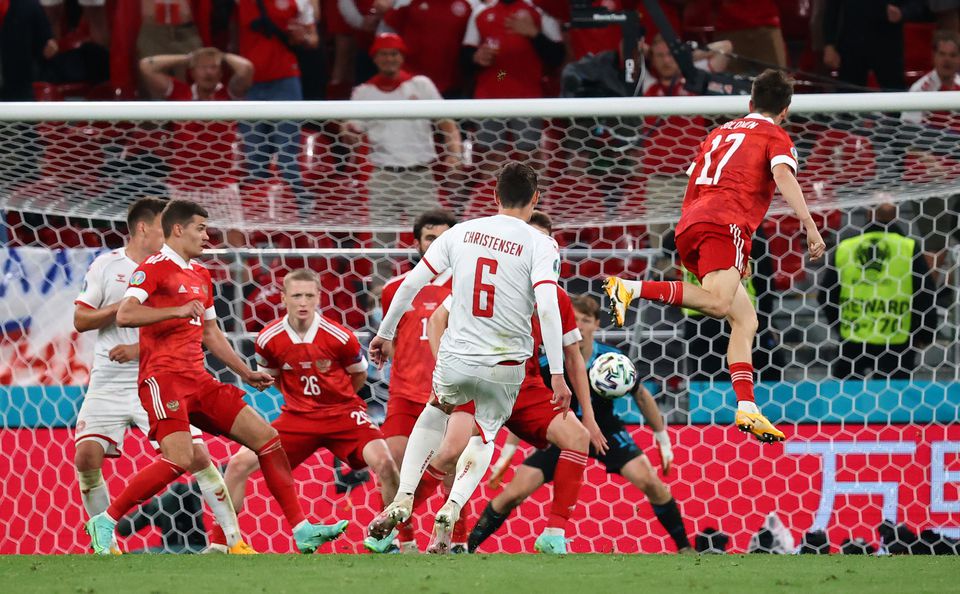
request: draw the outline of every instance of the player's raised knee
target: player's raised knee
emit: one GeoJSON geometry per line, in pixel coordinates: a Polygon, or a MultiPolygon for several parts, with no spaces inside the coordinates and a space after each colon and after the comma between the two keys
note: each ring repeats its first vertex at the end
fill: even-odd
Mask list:
{"type": "Polygon", "coordinates": [[[247,476],[257,470],[259,466],[259,460],[255,452],[247,448],[243,448],[229,460],[225,474],[233,475],[235,473],[243,476],[247,476]]]}

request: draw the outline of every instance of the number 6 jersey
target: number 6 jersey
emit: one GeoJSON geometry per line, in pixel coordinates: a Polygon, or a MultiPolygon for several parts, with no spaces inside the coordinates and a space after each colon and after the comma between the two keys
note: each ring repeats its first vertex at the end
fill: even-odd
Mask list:
{"type": "Polygon", "coordinates": [[[796,176],[798,168],[797,152],[787,133],[771,119],[760,114],[753,113],[741,118],[728,122],[714,129],[701,144],[698,156],[688,170],[689,177],[680,220],[676,230],[677,235],[695,224],[708,223],[726,226],[733,224],[746,229],[750,237],[765,217],[773,196],[775,185],[772,172],[773,167],[782,163],[790,166],[796,176]]]}
{"type": "Polygon", "coordinates": [[[348,415],[351,410],[365,409],[366,405],[353,389],[350,374],[365,371],[367,364],[358,341],[353,332],[315,312],[313,321],[302,337],[295,331],[286,316],[266,326],[258,335],[255,346],[258,369],[275,377],[284,399],[283,411],[318,416],[348,415]]]}

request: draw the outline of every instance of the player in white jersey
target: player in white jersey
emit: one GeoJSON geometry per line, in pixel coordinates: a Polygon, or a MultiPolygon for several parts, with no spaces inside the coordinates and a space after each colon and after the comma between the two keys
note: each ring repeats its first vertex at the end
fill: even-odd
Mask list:
{"type": "MultiPolygon", "coordinates": [[[[95,353],[88,386],[77,420],[75,435],[75,464],[83,505],[90,518],[109,507],[109,493],[101,475],[104,457],[116,458],[121,455],[125,434],[130,427],[137,427],[146,435],[148,431],[148,418],[138,395],[139,345],[137,328],[119,328],[115,322],[116,313],[132,274],[142,261],[162,247],[164,239],[159,220],[166,202],[156,198],[142,198],[129,207],[127,221],[130,237],[125,247],[99,255],[91,264],[76,302],[74,325],[78,332],[97,330],[95,353]]],[[[195,465],[190,470],[197,479],[202,494],[225,533],[230,534],[228,551],[237,554],[253,552],[240,538],[236,516],[220,472],[211,462],[199,430],[191,427],[195,452],[195,465]]],[[[150,442],[156,450],[159,444],[150,442]]]]}
{"type": "Polygon", "coordinates": [[[492,459],[495,435],[510,415],[525,374],[524,362],[531,356],[533,347],[531,320],[536,304],[549,365],[555,406],[568,407],[571,393],[564,380],[561,322],[556,289],[560,263],[557,243],[527,224],[539,199],[536,171],[522,163],[510,162],[499,171],[495,195],[500,214],[458,224],[435,240],[418,264],[401,283],[369,349],[370,359],[379,366],[392,352],[392,341],[399,320],[421,288],[437,275],[451,269],[453,276],[449,325],[443,337],[433,375],[434,400],[422,412],[411,433],[402,464],[398,493],[393,503],[377,516],[368,528],[371,536],[384,539],[398,522],[406,521],[412,513],[413,495],[427,465],[439,447],[453,408],[473,400],[480,436],[473,438],[457,463],[457,474],[448,499],[435,517],[434,538],[445,542],[463,506],[477,487],[492,459]]]}

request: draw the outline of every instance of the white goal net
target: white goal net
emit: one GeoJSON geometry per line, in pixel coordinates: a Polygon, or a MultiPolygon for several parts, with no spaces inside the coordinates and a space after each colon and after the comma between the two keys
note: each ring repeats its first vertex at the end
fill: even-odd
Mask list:
{"type": "MultiPolygon", "coordinates": [[[[745,97],[701,98],[348,103],[140,103],[12,104],[0,114],[0,470],[0,553],[81,553],[88,544],[73,461],[73,430],[90,369],[92,339],[73,330],[73,306],[87,267],[97,253],[123,245],[127,205],[144,196],[193,199],[208,207],[213,231],[206,261],[214,277],[221,324],[239,351],[250,357],[256,332],[282,314],[278,281],[290,270],[308,266],[322,277],[322,313],[369,339],[379,318],[378,292],[387,278],[407,269],[416,257],[411,230],[418,213],[443,206],[462,220],[493,213],[494,172],[508,158],[526,161],[539,170],[543,211],[552,217],[563,257],[562,280],[569,294],[599,296],[606,275],[654,279],[681,279],[670,230],[679,216],[688,165],[708,129],[747,110],[745,97]]],[[[650,305],[632,311],[623,330],[614,330],[605,316],[598,338],[630,355],[668,422],[677,460],[665,480],[680,507],[690,539],[718,530],[729,538],[728,552],[748,551],[769,516],[775,514],[797,547],[809,532],[822,531],[836,553],[848,538],[892,553],[953,545],[949,537],[960,537],[960,364],[957,253],[960,190],[960,93],[796,96],[786,127],[800,154],[800,182],[830,248],[825,262],[809,263],[801,227],[778,197],[755,240],[749,284],[762,319],[755,357],[758,404],[789,436],[784,444],[759,446],[732,427],[734,397],[725,368],[725,325],[682,310],[650,305]],[[835,262],[837,245],[872,233],[914,240],[909,289],[902,296],[878,289],[859,315],[868,322],[898,313],[902,332],[869,335],[870,349],[838,330],[856,314],[840,303],[846,278],[835,262]],[[883,522],[902,525],[881,539],[883,522]]],[[[573,552],[666,552],[674,547],[638,488],[591,462],[569,533],[573,552]]],[[[120,524],[125,548],[192,552],[204,548],[210,521],[195,484],[185,479],[120,524]]],[[[364,528],[377,511],[374,479],[335,470],[330,454],[323,451],[294,472],[309,514],[354,521],[334,551],[359,551],[364,528]]],[[[280,513],[255,474],[240,521],[247,540],[259,551],[292,551],[280,513]]],[[[480,552],[529,552],[550,508],[548,486],[525,502],[480,552]]],[[[136,431],[124,443],[123,458],[106,461],[104,475],[113,495],[156,454],[136,431]]],[[[882,239],[854,245],[859,286],[880,287],[892,273],[882,239]]],[[[659,469],[659,456],[635,404],[624,397],[615,406],[636,441],[659,469]]],[[[372,372],[363,395],[375,420],[389,407],[388,377],[372,372]]],[[[273,390],[248,399],[266,418],[276,417],[281,399],[273,390]]],[[[209,437],[211,456],[223,464],[238,446],[209,437]]],[[[482,486],[468,508],[474,520],[495,491],[482,486]]],[[[225,381],[236,381],[214,360],[207,366],[225,381]]]]}

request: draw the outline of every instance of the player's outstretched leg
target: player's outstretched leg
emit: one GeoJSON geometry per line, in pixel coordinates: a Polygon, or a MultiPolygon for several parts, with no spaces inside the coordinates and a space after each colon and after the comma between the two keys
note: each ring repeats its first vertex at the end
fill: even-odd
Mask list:
{"type": "MultiPolygon", "coordinates": [[[[381,498],[384,505],[389,505],[394,499],[397,492],[399,477],[399,471],[393,459],[386,441],[382,439],[376,439],[367,443],[363,448],[362,454],[364,461],[378,478],[381,488],[381,498]]],[[[393,542],[398,534],[397,530],[392,530],[385,538],[377,539],[369,535],[363,541],[364,547],[369,551],[375,553],[397,553],[401,549],[393,542]]]]}
{"type": "Polygon", "coordinates": [[[766,443],[782,441],[786,438],[760,411],[755,402],[752,357],[752,351],[758,326],[758,321],[755,309],[743,285],[738,285],[738,290],[735,295],[727,316],[730,327],[730,338],[728,348],[728,364],[732,385],[737,397],[738,407],[734,423],[740,430],[751,434],[761,442],[766,443]]]}
{"type": "Polygon", "coordinates": [[[256,453],[260,469],[268,489],[281,508],[286,519],[293,529],[294,540],[299,551],[305,554],[312,554],[320,546],[342,535],[350,522],[343,520],[330,524],[313,524],[308,522],[297,496],[289,461],[283,448],[276,430],[268,424],[250,407],[246,406],[238,414],[232,425],[230,436],[256,453]]]}
{"type": "Polygon", "coordinates": [[[481,436],[471,438],[459,459],[456,470],[456,476],[448,500],[438,512],[435,518],[433,532],[426,552],[437,554],[444,554],[450,552],[453,528],[459,517],[461,510],[478,486],[492,459],[495,447],[494,442],[484,442],[481,436]]]}
{"type": "Polygon", "coordinates": [[[412,515],[415,493],[424,471],[435,453],[441,444],[452,407],[432,402],[424,408],[411,433],[400,469],[400,481],[396,498],[370,523],[367,534],[377,539],[385,538],[400,522],[406,522],[412,515]]]}
{"type": "Polygon", "coordinates": [[[645,494],[658,520],[670,536],[679,552],[684,553],[693,552],[683,523],[683,519],[679,508],[669,489],[659,478],[645,455],[638,455],[623,466],[620,470],[620,474],[645,494]]]}
{"type": "Polygon", "coordinates": [[[160,438],[162,456],[154,462],[135,474],[126,487],[109,506],[107,510],[93,517],[84,525],[91,538],[91,544],[95,554],[110,555],[114,548],[119,551],[116,541],[115,530],[117,522],[135,506],[150,499],[183,474],[193,461],[192,439],[188,431],[176,431],[160,438]]]}
{"type": "MultiPolygon", "coordinates": [[[[513,510],[517,507],[543,484],[545,480],[543,471],[525,463],[518,466],[513,478],[496,497],[489,502],[468,536],[468,549],[472,554],[487,539],[498,531],[513,510]]],[[[536,456],[544,450],[539,450],[532,456],[536,456]]],[[[551,469],[554,462],[550,462],[551,469]]]]}
{"type": "Polygon", "coordinates": [[[741,283],[741,275],[736,267],[709,272],[702,278],[702,287],[682,281],[632,281],[610,276],[605,282],[604,289],[610,300],[611,313],[617,326],[623,326],[626,309],[635,297],[695,309],[714,318],[726,318],[731,325],[731,336],[728,351],[728,361],[731,377],[738,401],[738,410],[735,421],[738,428],[753,435],[762,442],[782,441],[785,435],[775,427],[757,409],[753,396],[753,385],[752,348],[757,329],[756,311],[741,283]]]}

